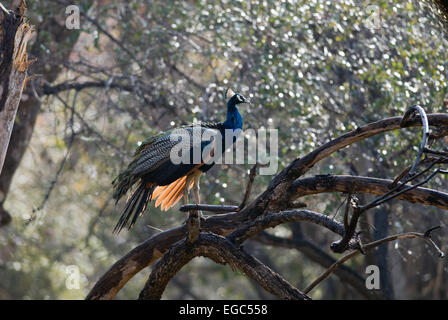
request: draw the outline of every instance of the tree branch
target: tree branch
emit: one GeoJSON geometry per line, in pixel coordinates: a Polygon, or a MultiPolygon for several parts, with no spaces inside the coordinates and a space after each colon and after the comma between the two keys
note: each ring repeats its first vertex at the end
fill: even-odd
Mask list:
{"type": "Polygon", "coordinates": [[[140,294],[139,299],[160,299],[170,279],[187,263],[196,256],[205,256],[220,264],[229,264],[233,270],[238,269],[249,277],[257,282],[267,291],[285,300],[304,300],[310,298],[304,295],[276,273],[256,259],[237,247],[224,237],[208,233],[201,233],[195,243],[191,244],[185,240],[174,247],[156,264],[149,278],[140,294]]]}
{"type": "MultiPolygon", "coordinates": [[[[319,175],[312,177],[295,180],[290,189],[294,199],[310,195],[334,192],[366,194],[383,195],[390,191],[389,187],[393,180],[375,178],[360,176],[336,175],[319,175]]],[[[397,196],[397,199],[404,200],[412,203],[416,203],[433,206],[448,210],[448,193],[443,192],[421,187],[418,187],[397,196]]]]}
{"type": "Polygon", "coordinates": [[[261,219],[242,226],[228,235],[227,238],[231,241],[237,244],[240,244],[263,230],[288,222],[300,222],[298,221],[310,222],[324,227],[337,234],[342,235],[344,234],[344,228],[342,224],[325,215],[307,210],[290,210],[271,214],[261,219]]]}
{"type": "Polygon", "coordinates": [[[124,91],[133,92],[135,91],[136,87],[132,85],[128,85],[116,82],[102,81],[86,81],[81,83],[71,82],[66,82],[55,85],[51,85],[47,83],[43,84],[42,89],[42,93],[46,95],[50,95],[58,93],[65,91],[72,90],[80,91],[87,88],[106,88],[119,89],[124,91]]]}
{"type": "MultiPolygon", "coordinates": [[[[404,239],[409,239],[416,238],[423,239],[433,247],[435,248],[438,253],[440,258],[443,258],[445,255],[435,244],[430,238],[430,232],[438,227],[430,229],[424,233],[411,232],[394,235],[372,242],[367,244],[363,246],[363,250],[368,250],[378,246],[387,242],[404,239]]],[[[321,282],[334,272],[338,267],[348,260],[360,254],[362,252],[355,250],[350,252],[345,255],[332,265],[315,280],[303,291],[306,295],[313,289],[321,282]]]]}
{"type": "MultiPolygon", "coordinates": [[[[328,268],[337,261],[334,258],[309,240],[302,238],[283,238],[272,235],[264,231],[262,231],[253,238],[253,240],[266,245],[291,249],[294,249],[300,252],[309,259],[325,268],[328,268]]],[[[367,289],[365,285],[365,279],[351,268],[344,265],[342,265],[334,271],[335,275],[343,282],[348,284],[364,297],[368,299],[384,299],[385,297],[380,293],[367,289]]]]}
{"type": "MultiPolygon", "coordinates": [[[[374,122],[358,128],[331,141],[325,144],[306,155],[293,161],[274,178],[264,193],[257,198],[246,208],[246,212],[250,210],[249,219],[254,219],[263,212],[268,211],[277,211],[287,209],[283,206],[291,202],[290,195],[287,191],[291,182],[303,175],[317,163],[331,154],[352,144],[378,134],[402,128],[400,125],[402,117],[393,117],[374,122]]],[[[431,114],[427,116],[430,126],[446,126],[448,122],[448,114],[431,114]]],[[[422,126],[419,119],[411,119],[402,125],[404,127],[422,126]]]]}
{"type": "Polygon", "coordinates": [[[413,113],[418,112],[422,123],[422,138],[421,145],[418,152],[415,160],[412,165],[408,175],[411,176],[415,173],[415,170],[420,161],[420,160],[428,141],[429,131],[429,126],[427,116],[425,111],[420,105],[414,105],[409,108],[406,111],[400,124],[403,127],[406,122],[413,113]]]}

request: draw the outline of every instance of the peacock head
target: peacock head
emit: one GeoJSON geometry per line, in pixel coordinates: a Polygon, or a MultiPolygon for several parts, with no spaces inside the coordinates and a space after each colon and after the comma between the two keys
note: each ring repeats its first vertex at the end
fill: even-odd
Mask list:
{"type": "Polygon", "coordinates": [[[238,93],[235,93],[232,89],[228,88],[226,91],[226,97],[228,106],[235,106],[239,104],[249,103],[251,102],[242,95],[238,93]]]}

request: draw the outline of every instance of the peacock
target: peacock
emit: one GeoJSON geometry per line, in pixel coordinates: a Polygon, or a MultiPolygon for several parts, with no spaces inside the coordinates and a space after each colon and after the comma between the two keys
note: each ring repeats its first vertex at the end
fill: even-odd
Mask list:
{"type": "MultiPolygon", "coordinates": [[[[129,190],[133,189],[127,201],[123,212],[113,232],[118,234],[127,224],[129,229],[133,227],[138,217],[144,213],[149,202],[155,199],[155,207],[160,206],[161,210],[165,211],[172,207],[183,197],[183,202],[187,204],[189,191],[193,188],[195,204],[199,204],[199,180],[201,175],[211,169],[215,163],[203,158],[198,164],[193,161],[185,163],[174,163],[170,157],[171,151],[179,142],[173,138],[173,134],[182,130],[193,133],[194,128],[197,129],[197,125],[192,124],[169,130],[148,138],[138,147],[130,164],[112,182],[114,190],[113,197],[117,203],[129,190]]],[[[227,146],[233,144],[236,139],[235,135],[230,142],[226,140],[226,131],[242,130],[243,124],[243,119],[236,105],[250,102],[242,94],[236,93],[230,88],[226,90],[227,114],[225,122],[202,122],[199,126],[200,131],[211,130],[222,138],[222,153],[224,153],[227,146]]],[[[208,146],[212,155],[216,150],[209,144],[213,141],[202,141],[198,147],[202,150],[208,146]]],[[[191,143],[191,155],[195,146],[191,143]]]]}

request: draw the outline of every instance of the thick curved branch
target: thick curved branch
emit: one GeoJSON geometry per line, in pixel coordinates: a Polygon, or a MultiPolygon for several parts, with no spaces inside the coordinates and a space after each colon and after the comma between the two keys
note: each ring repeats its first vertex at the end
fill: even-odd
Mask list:
{"type": "MultiPolygon", "coordinates": [[[[314,177],[299,179],[295,181],[290,188],[294,198],[299,198],[308,195],[323,193],[337,192],[382,195],[390,191],[389,187],[393,181],[388,179],[383,179],[360,176],[336,175],[319,175],[314,177]]],[[[416,203],[433,206],[448,210],[448,193],[443,192],[421,187],[419,187],[397,196],[398,199],[404,200],[412,203],[416,203]]]]}
{"type": "Polygon", "coordinates": [[[185,226],[181,226],[160,233],[155,235],[136,247],[125,255],[107,270],[105,274],[99,279],[86,298],[87,300],[107,299],[105,300],[113,299],[121,288],[138,272],[158,259],[177,242],[186,236],[186,230],[185,226]]]}
{"type": "MultiPolygon", "coordinates": [[[[123,285],[137,273],[144,268],[163,256],[175,243],[183,239],[187,233],[185,225],[159,233],[150,238],[132,250],[118,261],[99,279],[86,298],[87,299],[113,299],[123,285]]],[[[242,238],[247,239],[248,235],[246,231],[256,234],[255,229],[260,231],[277,225],[286,222],[307,221],[326,226],[330,230],[340,235],[343,235],[343,226],[339,223],[331,219],[324,215],[306,210],[301,211],[295,210],[282,213],[277,217],[274,213],[254,226],[250,224],[242,232],[233,234],[232,238],[239,239],[241,244],[242,238]]],[[[223,215],[209,217],[201,222],[201,226],[202,232],[212,232],[219,235],[227,235],[240,227],[242,222],[237,213],[232,213],[223,215]]]]}
{"type": "Polygon", "coordinates": [[[238,269],[252,279],[256,281],[266,290],[282,299],[289,300],[300,300],[309,299],[309,297],[303,294],[285,280],[278,274],[263,264],[258,260],[237,247],[227,239],[218,235],[201,233],[194,244],[190,244],[185,240],[174,247],[156,264],[144,288],[140,294],[139,299],[160,299],[170,279],[187,263],[196,256],[204,256],[213,260],[218,263],[224,264],[228,263],[234,270],[238,269]]]}
{"type": "MultiPolygon", "coordinates": [[[[192,244],[185,239],[173,247],[155,264],[151,273],[143,289],[139,295],[139,300],[157,300],[161,299],[163,293],[169,281],[190,261],[198,255],[198,247],[197,243],[192,244]]],[[[198,236],[202,238],[202,235],[198,236]]]]}
{"type": "Polygon", "coordinates": [[[271,214],[261,219],[244,225],[228,235],[227,238],[234,243],[239,244],[252,237],[263,230],[288,222],[298,222],[303,221],[315,223],[328,229],[340,235],[344,235],[344,228],[342,224],[325,215],[307,210],[288,210],[278,213],[271,214]]]}

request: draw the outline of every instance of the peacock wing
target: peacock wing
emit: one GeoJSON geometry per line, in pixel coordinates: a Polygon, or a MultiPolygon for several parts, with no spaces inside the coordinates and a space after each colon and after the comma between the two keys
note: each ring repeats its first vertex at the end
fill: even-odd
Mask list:
{"type": "Polygon", "coordinates": [[[132,175],[141,176],[158,169],[161,165],[170,160],[171,152],[176,145],[176,150],[188,150],[188,154],[192,154],[193,150],[198,147],[200,152],[204,147],[210,143],[210,140],[202,140],[205,136],[209,137],[216,135],[221,134],[221,123],[212,123],[208,122],[200,125],[190,125],[174,129],[154,139],[138,152],[131,165],[133,168],[132,175]],[[208,131],[206,136],[204,131],[208,131]]]}
{"type": "Polygon", "coordinates": [[[204,122],[200,124],[192,124],[169,130],[148,138],[136,150],[133,160],[126,169],[121,172],[113,181],[114,189],[114,198],[119,199],[143,176],[149,173],[156,171],[163,164],[170,160],[171,151],[175,145],[179,148],[183,147],[177,144],[188,144],[191,153],[193,148],[204,148],[210,141],[202,141],[202,136],[206,130],[210,130],[218,134],[223,132],[223,122],[204,122]]]}

